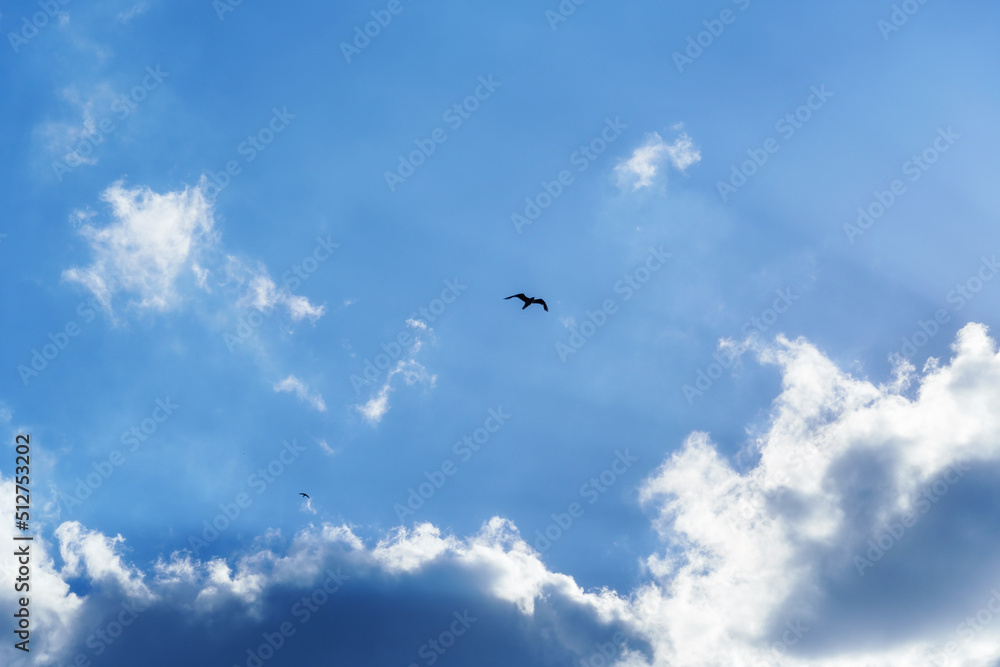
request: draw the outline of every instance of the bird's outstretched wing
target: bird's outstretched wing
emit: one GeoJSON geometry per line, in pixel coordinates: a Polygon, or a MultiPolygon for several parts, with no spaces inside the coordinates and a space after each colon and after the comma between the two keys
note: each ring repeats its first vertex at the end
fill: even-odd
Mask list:
{"type": "Polygon", "coordinates": [[[304,493],[300,493],[299,495],[303,496],[308,499],[310,496],[308,494],[304,493]]]}
{"type": "Polygon", "coordinates": [[[548,309],[547,305],[543,299],[535,299],[534,302],[543,305],[544,309],[547,313],[549,309],[548,309]]]}
{"type": "Polygon", "coordinates": [[[519,294],[512,295],[504,298],[506,299],[503,300],[507,300],[511,298],[515,298],[515,297],[520,299],[523,301],[527,302],[530,300],[523,293],[519,293],[519,294]]]}

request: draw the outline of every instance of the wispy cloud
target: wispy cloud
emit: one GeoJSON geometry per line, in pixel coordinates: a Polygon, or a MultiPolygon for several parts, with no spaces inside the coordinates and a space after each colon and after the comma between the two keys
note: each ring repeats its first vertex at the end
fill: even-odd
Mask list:
{"type": "Polygon", "coordinates": [[[79,120],[71,121],[45,121],[36,128],[36,134],[55,158],[64,162],[70,167],[97,164],[98,160],[94,148],[105,140],[103,134],[98,128],[99,114],[108,114],[116,96],[107,83],[102,83],[95,86],[87,93],[74,86],[63,89],[60,95],[79,116],[79,120]]]}
{"type": "Polygon", "coordinates": [[[378,424],[389,410],[389,395],[394,390],[393,383],[394,377],[401,376],[406,385],[413,385],[419,383],[433,387],[438,376],[431,374],[419,363],[413,359],[400,360],[389,372],[384,383],[376,393],[364,404],[355,406],[356,410],[361,413],[365,420],[372,424],[378,424]]]}
{"type": "Polygon", "coordinates": [[[701,156],[691,137],[682,131],[671,144],[666,143],[656,131],[647,135],[644,143],[634,151],[630,158],[619,163],[615,168],[620,186],[624,187],[631,184],[633,191],[652,185],[662,165],[666,163],[682,172],[700,161],[701,156]]]}
{"type": "Polygon", "coordinates": [[[118,14],[117,19],[120,22],[127,25],[131,20],[147,11],[151,5],[145,0],[140,0],[128,9],[118,14]]]}
{"type": "Polygon", "coordinates": [[[274,385],[274,391],[281,393],[294,393],[301,400],[311,405],[317,410],[321,412],[326,412],[326,405],[321,395],[310,393],[308,386],[292,374],[280,382],[274,385]]]}
{"type": "Polygon", "coordinates": [[[325,314],[325,306],[312,304],[306,297],[294,294],[286,287],[278,288],[265,266],[259,262],[251,268],[234,256],[228,256],[226,265],[227,279],[241,284],[246,284],[246,290],[237,305],[243,308],[251,307],[266,312],[279,305],[284,305],[293,321],[308,320],[313,323],[325,314]]]}

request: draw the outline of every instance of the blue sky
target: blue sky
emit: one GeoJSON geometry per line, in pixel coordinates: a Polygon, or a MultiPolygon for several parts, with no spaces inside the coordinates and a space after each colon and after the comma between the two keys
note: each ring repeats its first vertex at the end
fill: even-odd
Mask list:
{"type": "MultiPolygon", "coordinates": [[[[489,5],[403,0],[347,6],[144,0],[9,2],[0,11],[4,179],[0,247],[5,337],[0,385],[3,505],[13,513],[16,434],[31,435],[32,631],[29,654],[4,641],[3,665],[311,664],[334,654],[343,664],[706,665],[1000,665],[1000,622],[992,623],[1000,452],[1000,362],[992,336],[1000,293],[997,262],[998,8],[989,2],[700,3],[515,2],[489,5]],[[547,300],[547,311],[502,298],[520,292],[547,300]]],[[[11,556],[3,556],[0,604],[15,611],[11,556]]]]}

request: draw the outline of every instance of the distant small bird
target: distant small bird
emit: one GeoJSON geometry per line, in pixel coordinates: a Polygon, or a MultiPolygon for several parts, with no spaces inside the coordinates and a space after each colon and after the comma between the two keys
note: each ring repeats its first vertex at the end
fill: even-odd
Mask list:
{"type": "Polygon", "coordinates": [[[307,494],[305,493],[301,493],[298,495],[303,496],[307,499],[311,497],[307,494]]]}
{"type": "Polygon", "coordinates": [[[535,303],[542,305],[546,312],[548,311],[547,305],[543,299],[530,297],[525,296],[523,293],[521,293],[505,297],[504,301],[514,297],[521,299],[524,303],[522,310],[535,303]]]}

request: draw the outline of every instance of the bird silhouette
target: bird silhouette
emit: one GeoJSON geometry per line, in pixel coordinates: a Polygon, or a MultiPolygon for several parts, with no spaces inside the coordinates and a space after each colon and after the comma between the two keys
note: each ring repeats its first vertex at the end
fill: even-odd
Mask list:
{"type": "Polygon", "coordinates": [[[522,310],[535,303],[541,304],[546,312],[548,311],[547,305],[543,299],[530,297],[525,296],[523,293],[521,293],[505,297],[504,301],[515,297],[521,299],[524,303],[522,310]]]}
{"type": "Polygon", "coordinates": [[[299,493],[300,496],[303,496],[308,499],[310,496],[308,494],[304,493],[299,493]]]}

